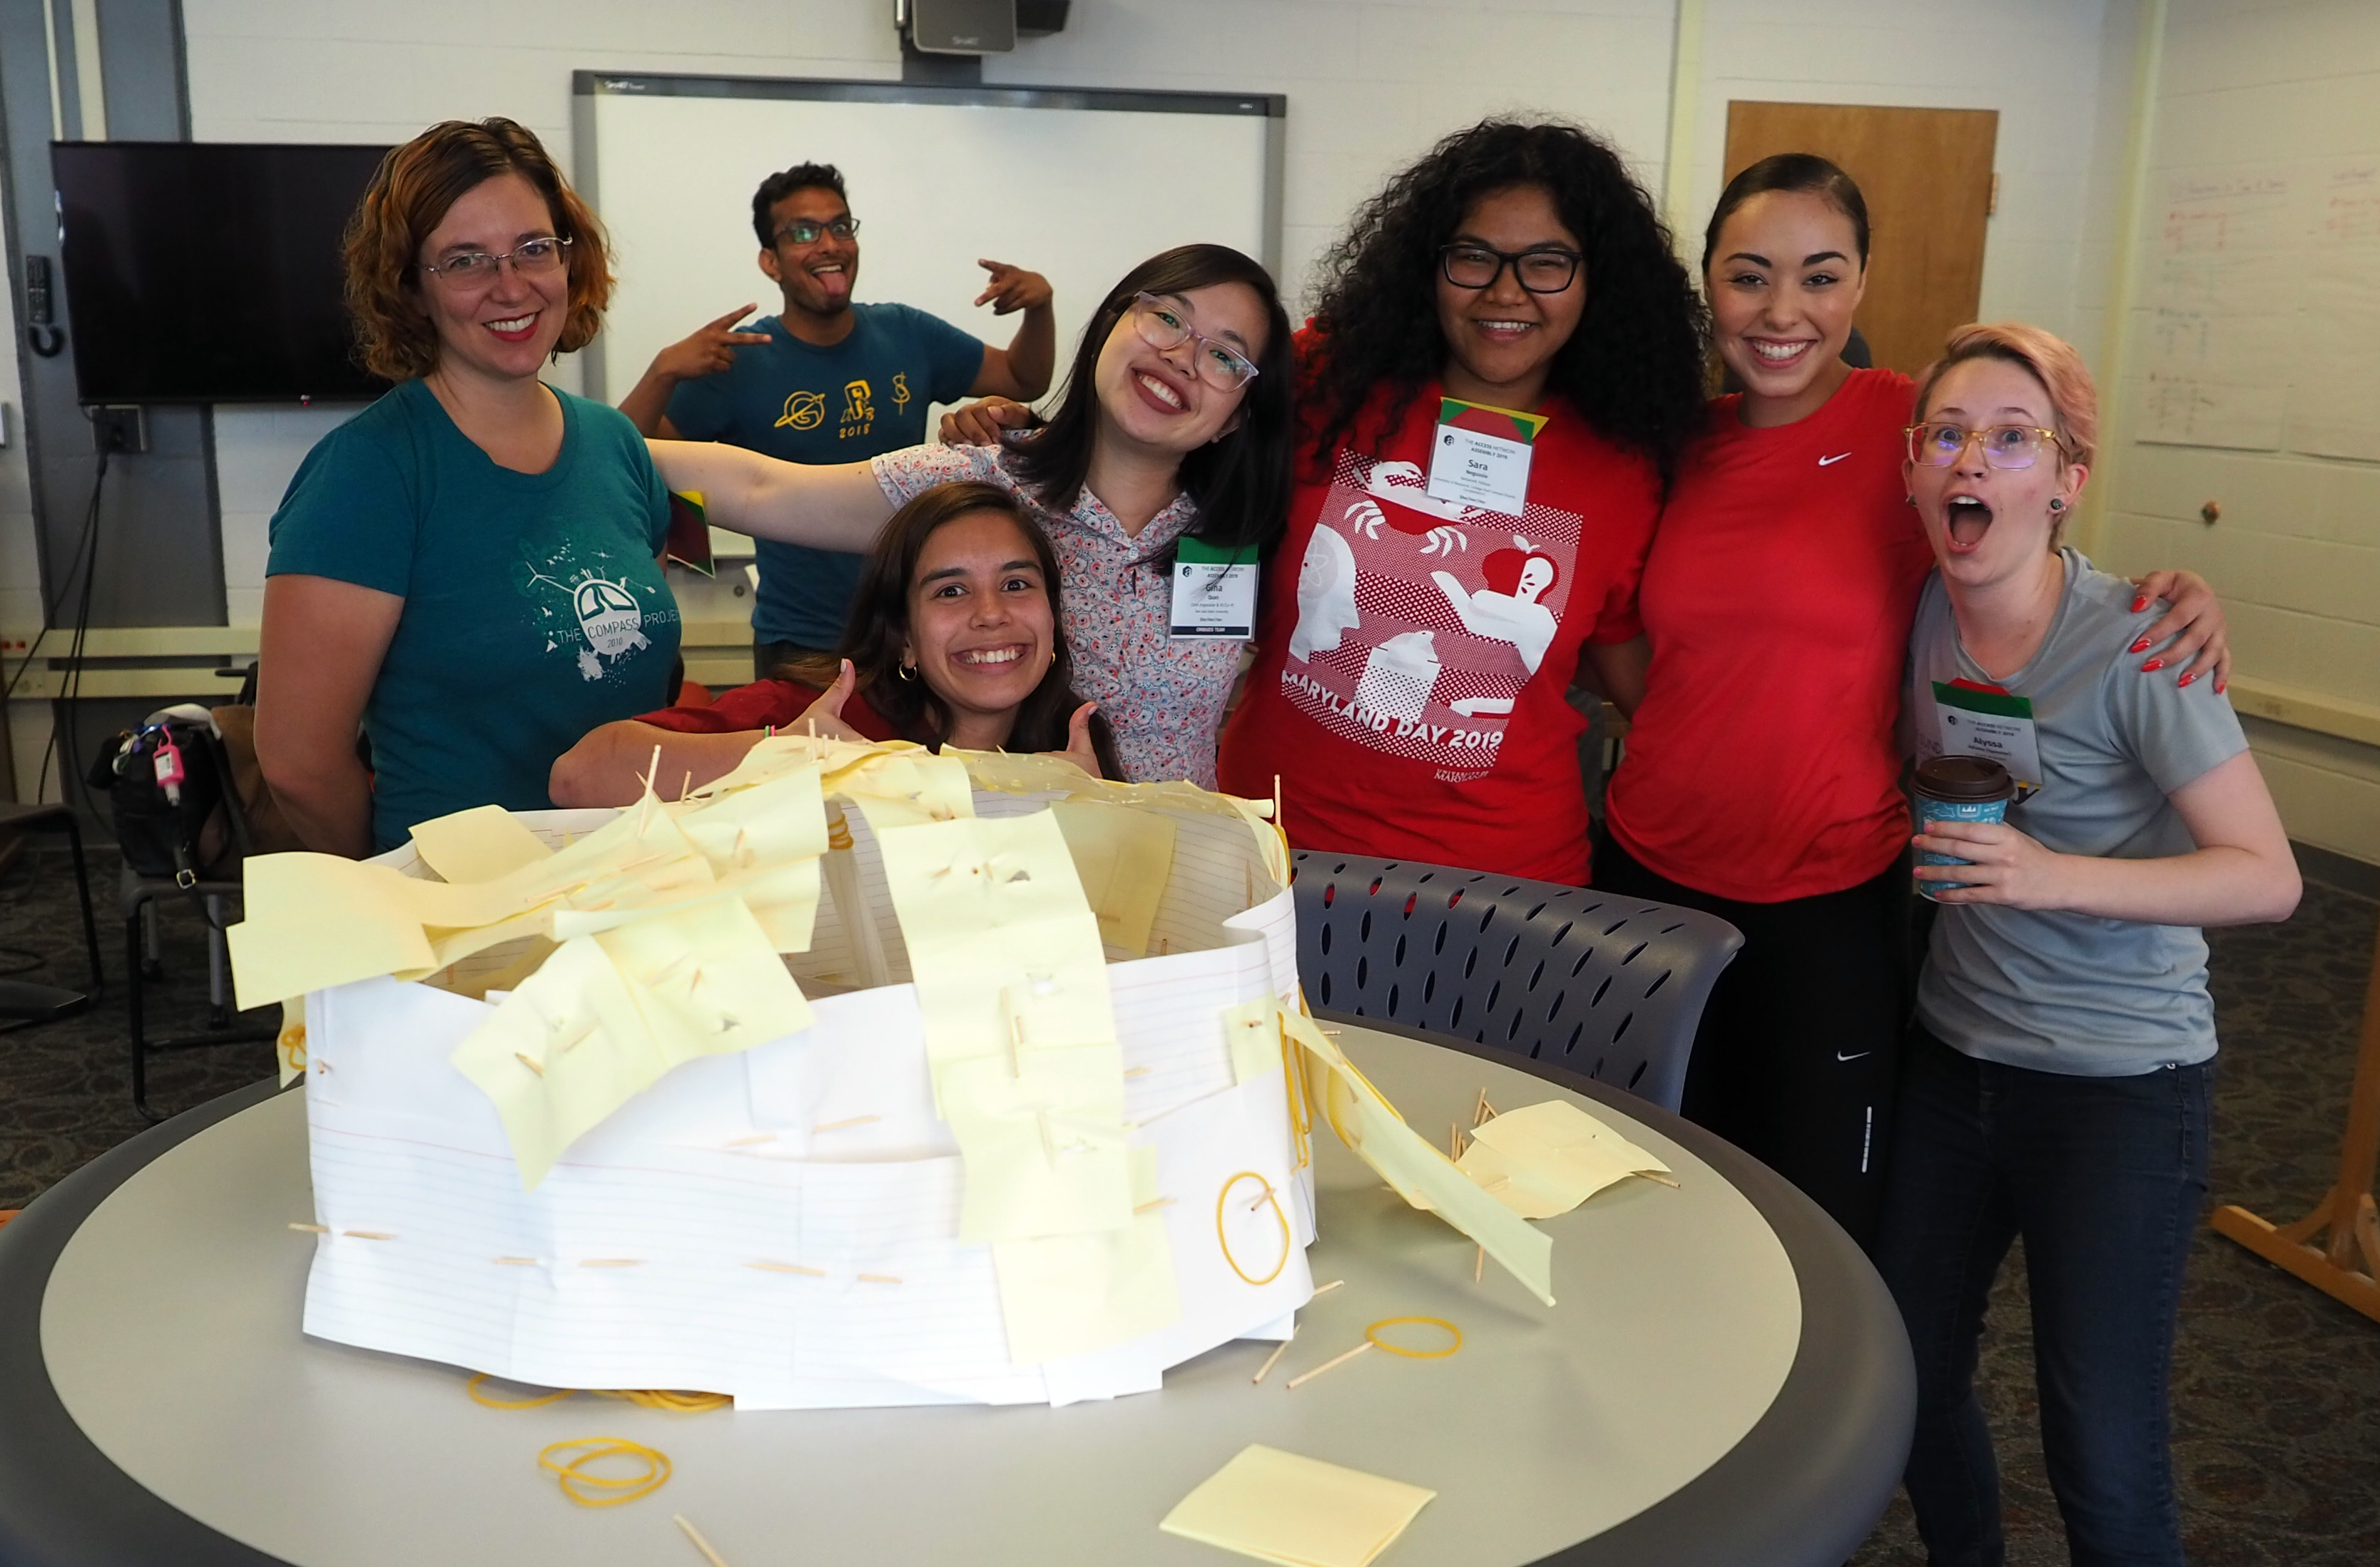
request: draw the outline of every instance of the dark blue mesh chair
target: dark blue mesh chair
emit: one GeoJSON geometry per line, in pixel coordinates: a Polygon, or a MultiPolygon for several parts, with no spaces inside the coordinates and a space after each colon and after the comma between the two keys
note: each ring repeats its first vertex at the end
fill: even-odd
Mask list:
{"type": "Polygon", "coordinates": [[[1743,940],[1732,925],[1704,912],[1584,889],[1434,866],[1303,850],[1293,856],[1300,979],[1315,1012],[1448,1035],[1549,1062],[1621,1087],[1670,1111],[1678,1110],[1694,1039],[1709,990],[1743,940]]]}

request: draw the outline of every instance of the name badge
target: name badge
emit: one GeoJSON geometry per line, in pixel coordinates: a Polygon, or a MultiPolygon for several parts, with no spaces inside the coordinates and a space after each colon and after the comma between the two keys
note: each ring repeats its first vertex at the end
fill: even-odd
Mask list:
{"type": "Polygon", "coordinates": [[[1431,498],[1517,517],[1524,516],[1535,439],[1548,417],[1442,397],[1439,420],[1434,434],[1427,492],[1431,498]]]}
{"type": "Polygon", "coordinates": [[[2016,784],[2020,801],[2041,789],[2041,771],[2031,699],[1993,687],[1980,687],[1966,682],[1932,682],[1944,754],[1985,757],[2002,763],[2016,784]]]}
{"type": "Polygon", "coordinates": [[[1254,544],[1232,551],[1187,538],[1179,541],[1172,588],[1171,637],[1179,639],[1249,640],[1253,638],[1258,572],[1254,544]]]}

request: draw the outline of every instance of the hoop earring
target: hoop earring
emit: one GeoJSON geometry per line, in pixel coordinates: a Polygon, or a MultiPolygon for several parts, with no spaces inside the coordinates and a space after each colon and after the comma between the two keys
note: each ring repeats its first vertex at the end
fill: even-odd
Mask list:
{"type": "Polygon", "coordinates": [[[896,667],[896,677],[905,682],[914,682],[917,678],[912,664],[905,662],[896,667]]]}

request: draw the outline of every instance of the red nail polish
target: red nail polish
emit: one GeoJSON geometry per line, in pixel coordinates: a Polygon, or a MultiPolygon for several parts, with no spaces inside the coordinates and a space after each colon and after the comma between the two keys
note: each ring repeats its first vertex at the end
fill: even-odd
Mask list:
{"type": "Polygon", "coordinates": [[[2228,682],[2224,678],[2218,677],[2214,687],[2216,694],[2221,695],[2226,693],[2228,682]]]}
{"type": "Polygon", "coordinates": [[[2151,601],[2144,595],[2137,596],[2131,606],[2131,613],[2139,613],[2145,609],[2151,601]]]}
{"type": "Polygon", "coordinates": [[[2151,645],[2151,638],[2144,634],[2130,647],[2128,652],[2138,653],[2145,651],[2151,645]]]}
{"type": "Polygon", "coordinates": [[[2180,686],[2186,687],[2196,680],[2199,676],[2196,671],[2182,676],[2178,683],[2180,686]]]}
{"type": "Polygon", "coordinates": [[[2148,661],[2141,666],[2141,671],[2144,673],[2154,672],[2162,669],[2165,665],[2165,661],[2161,658],[2155,658],[2148,661]]]}

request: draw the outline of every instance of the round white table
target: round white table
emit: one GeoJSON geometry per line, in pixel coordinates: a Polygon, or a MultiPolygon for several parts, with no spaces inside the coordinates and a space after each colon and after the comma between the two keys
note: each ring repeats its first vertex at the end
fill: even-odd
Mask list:
{"type": "Polygon", "coordinates": [[[1410,1210],[1327,1134],[1318,1134],[1317,1279],[1347,1281],[1302,1311],[1298,1338],[1262,1387],[1249,1381],[1271,1346],[1236,1342],[1172,1370],[1160,1392],[1084,1405],[671,1415],[584,1395],[531,1411],[491,1411],[468,1400],[459,1370],[308,1340],[298,1327],[312,1241],[286,1225],[311,1216],[302,1097],[257,1086],[151,1130],[62,1182],[0,1233],[0,1563],[35,1567],[573,1563],[700,1562],[670,1517],[686,1512],[735,1567],[778,1561],[1220,1564],[1221,1554],[1157,1530],[1171,1506],[1249,1442],[1261,1442],[1438,1491],[1386,1560],[1400,1566],[1839,1564],[1864,1538],[1899,1479],[1914,1403],[1908,1347],[1888,1296],[1853,1245],[1808,1201],[1742,1153],[1643,1101],[1537,1063],[1339,1021],[1342,1045],[1423,1134],[1469,1117],[1481,1089],[1500,1110],[1569,1096],[1672,1164],[1680,1188],[1631,1180],[1554,1221],[1556,1307],[1544,1307],[1492,1265],[1474,1282],[1474,1247],[1435,1218],[1410,1210]],[[572,1506],[534,1462],[549,1441],[620,1435],[665,1450],[675,1476],[653,1497],[602,1512],[572,1506]],[[1421,1314],[1461,1325],[1463,1352],[1440,1362],[1367,1354],[1292,1392],[1287,1379],[1360,1342],[1367,1322],[1421,1314]]]}

